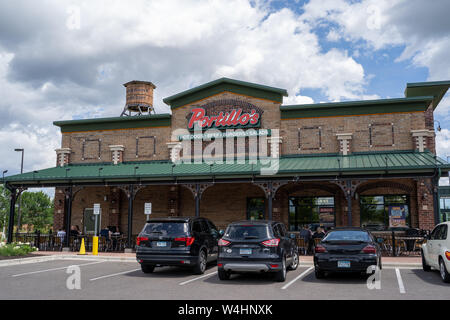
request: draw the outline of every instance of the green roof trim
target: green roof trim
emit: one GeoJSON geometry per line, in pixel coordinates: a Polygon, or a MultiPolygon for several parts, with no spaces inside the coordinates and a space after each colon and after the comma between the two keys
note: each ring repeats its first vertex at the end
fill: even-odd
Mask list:
{"type": "Polygon", "coordinates": [[[381,175],[388,171],[393,174],[414,173],[434,173],[436,169],[446,172],[450,170],[450,164],[428,152],[421,153],[413,151],[405,152],[372,153],[343,156],[339,155],[314,156],[308,155],[285,157],[279,159],[279,170],[275,176],[261,176],[261,169],[269,165],[261,160],[254,164],[248,162],[227,164],[228,163],[210,165],[206,163],[184,163],[173,166],[170,161],[153,161],[137,163],[125,163],[117,165],[101,163],[97,164],[77,164],[61,167],[57,167],[6,177],[4,182],[12,186],[37,186],[65,183],[101,182],[118,183],[131,180],[150,181],[173,181],[174,177],[181,179],[206,179],[212,176],[225,179],[257,176],[264,177],[300,176],[301,177],[326,175],[333,176],[341,174],[350,175],[381,175]]]}
{"type": "Polygon", "coordinates": [[[57,121],[53,122],[54,125],[60,127],[62,133],[69,132],[92,131],[123,129],[128,129],[152,127],[162,127],[171,126],[171,114],[156,114],[152,115],[135,116],[121,117],[100,118],[92,119],[71,120],[63,121],[57,121]]]}
{"type": "Polygon", "coordinates": [[[405,90],[405,97],[429,96],[433,96],[433,109],[437,109],[436,108],[446,93],[450,86],[450,80],[445,81],[424,82],[412,83],[407,83],[407,86],[405,90]]]}
{"type": "Polygon", "coordinates": [[[370,114],[389,113],[406,112],[425,111],[433,100],[433,96],[423,96],[419,97],[387,99],[370,100],[352,101],[329,103],[294,105],[284,105],[280,107],[281,113],[281,119],[304,118],[320,117],[341,116],[364,115],[370,114]]]}
{"type": "Polygon", "coordinates": [[[226,78],[221,78],[190,89],[163,99],[164,103],[170,105],[172,109],[218,94],[222,92],[227,91],[235,93],[254,97],[278,102],[282,103],[283,96],[288,96],[287,90],[258,84],[243,81],[226,78]]]}

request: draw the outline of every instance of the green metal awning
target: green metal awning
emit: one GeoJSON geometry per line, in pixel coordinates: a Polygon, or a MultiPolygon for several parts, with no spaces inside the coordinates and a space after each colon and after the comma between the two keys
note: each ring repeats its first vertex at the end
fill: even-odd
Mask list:
{"type": "Polygon", "coordinates": [[[300,155],[286,156],[279,159],[279,165],[276,174],[271,176],[265,176],[261,174],[262,168],[268,168],[271,164],[266,160],[260,160],[252,164],[248,160],[242,163],[236,162],[230,164],[184,163],[175,165],[169,161],[132,162],[115,165],[110,163],[88,164],[73,164],[62,167],[57,167],[6,177],[3,182],[11,186],[45,186],[60,185],[64,183],[78,184],[98,182],[107,183],[117,183],[133,181],[172,181],[176,179],[208,179],[212,177],[220,179],[229,179],[247,177],[290,177],[339,176],[398,174],[433,174],[438,170],[444,173],[450,171],[450,164],[427,151],[422,153],[411,151],[399,151],[397,152],[382,152],[362,153],[345,156],[335,154],[331,155],[300,155]]]}

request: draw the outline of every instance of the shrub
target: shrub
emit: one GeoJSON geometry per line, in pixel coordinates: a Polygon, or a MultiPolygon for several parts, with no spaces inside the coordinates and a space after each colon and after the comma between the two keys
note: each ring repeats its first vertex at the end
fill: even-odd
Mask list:
{"type": "Polygon", "coordinates": [[[37,251],[37,249],[33,247],[28,243],[16,243],[6,244],[2,242],[0,242],[0,256],[19,256],[26,255],[32,252],[37,251]]]}

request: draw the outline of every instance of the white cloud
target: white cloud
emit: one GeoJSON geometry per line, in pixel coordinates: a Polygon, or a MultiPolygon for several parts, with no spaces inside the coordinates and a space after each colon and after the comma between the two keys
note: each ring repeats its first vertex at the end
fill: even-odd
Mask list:
{"type": "Polygon", "coordinates": [[[410,36],[420,32],[416,19],[405,20],[395,12],[418,11],[415,0],[411,10],[403,1],[371,0],[350,3],[342,0],[311,0],[300,14],[287,9],[274,9],[269,7],[270,1],[246,1],[242,0],[214,1],[185,0],[155,1],[135,0],[132,5],[120,0],[103,0],[82,2],[47,0],[39,3],[19,0],[0,3],[0,108],[3,116],[0,120],[1,153],[0,168],[17,168],[12,149],[22,144],[30,157],[29,170],[54,165],[54,149],[61,143],[58,131],[51,123],[55,120],[119,115],[125,102],[125,91],[121,84],[133,79],[153,81],[157,86],[155,93],[155,107],[158,112],[168,112],[168,107],[162,103],[162,98],[222,76],[226,76],[288,89],[290,96],[284,102],[295,104],[313,103],[312,98],[302,95],[304,89],[320,90],[325,98],[332,101],[347,99],[373,99],[379,96],[365,93],[372,75],[367,75],[362,65],[353,58],[371,51],[395,45],[405,45],[406,49],[400,59],[412,57],[415,64],[428,67],[432,79],[449,74],[448,63],[443,67],[440,61],[447,60],[445,54],[449,48],[443,35],[434,43],[430,32],[421,37],[410,36]],[[357,51],[334,48],[326,51],[321,47],[315,27],[331,27],[327,39],[333,42],[343,39],[357,43],[357,51]],[[73,15],[78,4],[80,13],[78,26],[73,15]],[[364,40],[368,45],[360,45],[359,40],[364,40]],[[426,45],[436,43],[439,48],[426,45]]]}

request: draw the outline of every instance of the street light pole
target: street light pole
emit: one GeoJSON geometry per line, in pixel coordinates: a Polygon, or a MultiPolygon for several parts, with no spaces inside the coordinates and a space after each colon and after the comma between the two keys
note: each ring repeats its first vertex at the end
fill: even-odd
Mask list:
{"type": "MultiPolygon", "coordinates": [[[[20,192],[19,196],[18,211],[17,228],[17,232],[20,232],[21,222],[21,212],[22,196],[20,192]]],[[[21,174],[23,174],[24,155],[24,149],[22,148],[20,149],[15,149],[14,151],[23,153],[22,154],[21,159],[21,174]]]]}
{"type": "MultiPolygon", "coordinates": [[[[1,241],[5,238],[6,218],[6,211],[4,217],[3,222],[2,235],[0,241],[1,241]]],[[[2,174],[2,180],[3,184],[5,184],[4,181],[5,175],[8,171],[9,170],[4,170],[2,174]]],[[[2,210],[7,208],[3,207],[2,206],[2,210]]]]}

